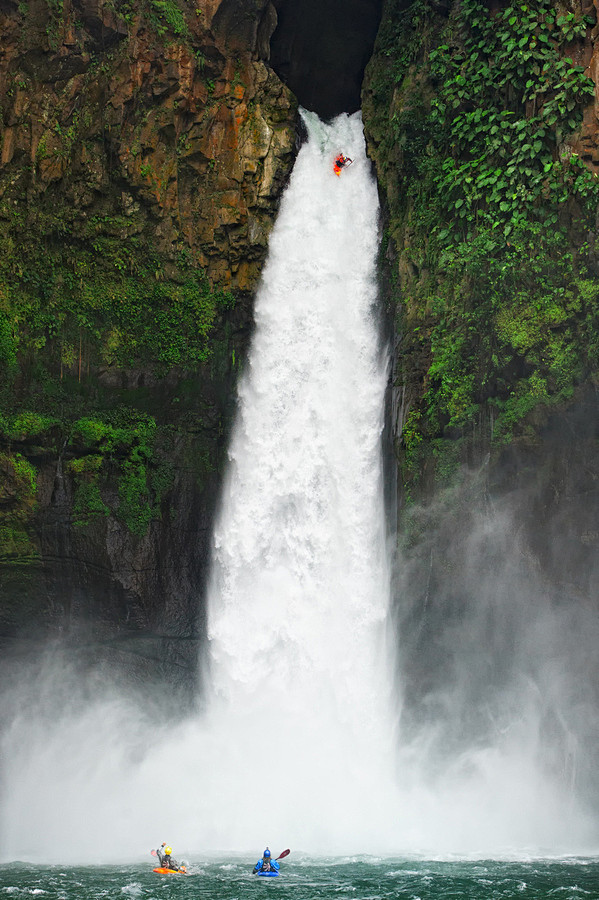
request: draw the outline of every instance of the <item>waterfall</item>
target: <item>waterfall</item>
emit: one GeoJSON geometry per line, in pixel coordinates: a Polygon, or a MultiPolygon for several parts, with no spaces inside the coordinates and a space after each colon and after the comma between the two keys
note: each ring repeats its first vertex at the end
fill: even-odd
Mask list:
{"type": "MultiPolygon", "coordinates": [[[[483,627],[474,648],[471,635],[490,601],[496,628],[508,600],[494,585],[497,568],[484,561],[472,573],[475,583],[471,606],[458,627],[439,612],[438,632],[456,647],[455,682],[449,681],[438,708],[412,733],[394,743],[391,691],[394,667],[384,640],[390,596],[383,504],[380,443],[387,370],[380,344],[376,310],[377,193],[364,150],[360,116],[342,116],[329,126],[306,114],[309,139],[300,152],[274,230],[256,308],[256,331],[239,397],[239,413],[230,449],[230,466],[216,531],[213,575],[209,595],[209,675],[213,689],[207,718],[215,769],[226,759],[227,782],[209,785],[204,794],[214,835],[230,840],[232,813],[239,836],[276,834],[304,849],[331,852],[394,852],[463,853],[566,852],[589,845],[589,819],[544,762],[539,723],[543,708],[521,661],[502,696],[499,667],[485,693],[486,712],[497,721],[486,742],[463,734],[464,747],[448,739],[477,708],[471,696],[482,682],[492,640],[483,627]],[[338,150],[355,160],[337,179],[330,167],[338,150]]],[[[491,542],[504,563],[501,580],[506,595],[517,585],[508,570],[510,521],[495,514],[494,525],[479,523],[469,551],[474,556],[476,541],[491,542]]],[[[409,639],[410,594],[400,590],[399,605],[404,612],[399,642],[405,655],[409,639]]],[[[431,639],[423,665],[406,676],[425,680],[438,648],[431,639]]],[[[510,613],[511,622],[524,624],[527,614],[520,601],[510,613]]],[[[531,642],[537,653],[545,646],[539,633],[531,642]]],[[[471,557],[456,557],[465,571],[471,557]]]]}
{"type": "Polygon", "coordinates": [[[390,751],[391,735],[384,631],[389,598],[380,450],[387,368],[380,346],[375,271],[378,242],[378,203],[376,185],[366,156],[360,115],[341,116],[330,126],[305,113],[309,136],[299,153],[269,245],[269,254],[256,304],[256,327],[247,371],[239,389],[239,412],[230,450],[230,466],[215,538],[214,570],[209,597],[209,660],[214,708],[230,721],[242,751],[234,790],[251,793],[257,781],[275,784],[267,819],[284,822],[287,808],[327,836],[332,832],[364,835],[364,798],[375,799],[371,774],[390,751]],[[354,159],[338,178],[331,166],[338,150],[354,159]]]}
{"type": "Polygon", "coordinates": [[[382,688],[376,677],[377,642],[388,604],[388,569],[385,558],[380,451],[386,367],[380,353],[376,312],[377,192],[364,151],[360,116],[342,117],[331,127],[306,114],[310,138],[300,151],[270,243],[269,256],[256,304],[256,327],[248,369],[239,389],[239,413],[229,454],[230,466],[215,541],[214,575],[209,596],[209,626],[211,669],[215,691],[239,708],[258,714],[263,698],[301,717],[321,709],[328,694],[333,702],[326,716],[346,715],[351,703],[370,710],[373,688],[382,688]],[[332,160],[338,147],[355,160],[339,179],[332,172],[332,160]]]}

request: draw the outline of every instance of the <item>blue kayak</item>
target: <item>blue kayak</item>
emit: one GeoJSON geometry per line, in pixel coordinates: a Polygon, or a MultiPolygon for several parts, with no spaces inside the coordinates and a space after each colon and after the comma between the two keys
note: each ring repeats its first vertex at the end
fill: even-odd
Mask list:
{"type": "Polygon", "coordinates": [[[271,870],[269,871],[259,871],[256,873],[258,876],[267,877],[275,877],[279,875],[279,871],[277,870],[271,870]]]}

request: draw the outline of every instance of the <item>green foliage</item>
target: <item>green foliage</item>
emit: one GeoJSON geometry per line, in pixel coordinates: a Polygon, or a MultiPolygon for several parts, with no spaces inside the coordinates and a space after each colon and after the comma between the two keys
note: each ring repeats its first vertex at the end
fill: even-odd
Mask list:
{"type": "Polygon", "coordinates": [[[176,36],[185,38],[189,36],[189,29],[182,12],[175,0],[150,0],[150,18],[160,35],[164,35],[168,28],[176,36]]]}
{"type": "Polygon", "coordinates": [[[493,13],[482,0],[464,0],[453,4],[447,21],[425,0],[416,0],[407,7],[399,0],[391,0],[370,69],[365,104],[366,122],[377,148],[377,164],[390,204],[390,234],[399,250],[402,276],[399,377],[402,384],[414,384],[414,365],[427,372],[419,396],[404,425],[401,454],[406,482],[417,484],[426,472],[433,472],[438,484],[452,481],[474,444],[489,450],[520,434],[528,437],[531,415],[567,399],[585,374],[598,365],[599,287],[587,268],[586,230],[592,230],[599,194],[598,180],[566,142],[581,125],[583,107],[593,100],[593,83],[569,55],[573,43],[590,34],[594,20],[573,12],[558,13],[551,0],[511,3],[493,13]]]}
{"type": "Polygon", "coordinates": [[[91,455],[71,460],[68,464],[68,471],[80,478],[95,478],[98,474],[103,462],[102,456],[98,455],[91,455]]]}
{"type": "Polygon", "coordinates": [[[0,544],[3,566],[15,559],[21,563],[25,560],[36,559],[39,555],[39,551],[25,527],[20,523],[9,523],[0,520],[0,544]]]}
{"type": "MultiPolygon", "coordinates": [[[[174,477],[174,465],[169,456],[170,437],[168,429],[158,427],[154,417],[126,407],[118,407],[102,414],[102,418],[85,416],[69,424],[29,411],[0,418],[0,439],[25,441],[32,438],[39,438],[50,428],[68,429],[62,445],[67,461],[65,469],[74,483],[73,524],[78,527],[85,527],[113,514],[126,524],[130,531],[140,537],[145,534],[151,521],[161,517],[161,498],[170,490],[174,477]],[[110,481],[116,483],[119,499],[118,504],[113,510],[102,496],[103,487],[110,481]]],[[[17,529],[23,542],[29,546],[27,527],[31,523],[37,496],[37,471],[23,454],[0,454],[0,464],[9,475],[11,504],[8,514],[0,515],[0,526],[17,529]]]]}
{"type": "Polygon", "coordinates": [[[540,403],[551,403],[556,399],[549,394],[546,380],[537,373],[533,373],[526,378],[519,379],[515,384],[509,395],[502,405],[501,415],[496,426],[496,435],[500,441],[510,442],[512,428],[526,418],[530,412],[536,408],[540,403]]]}
{"type": "Polygon", "coordinates": [[[210,351],[208,337],[216,316],[217,308],[222,295],[214,295],[202,273],[187,279],[182,283],[166,285],[158,281],[142,284],[135,278],[122,276],[99,285],[87,279],[84,284],[80,299],[79,321],[85,325],[99,319],[111,327],[107,339],[101,349],[103,362],[125,366],[153,363],[157,369],[163,371],[175,365],[192,365],[203,362],[208,358],[210,351]]]}
{"type": "Polygon", "coordinates": [[[110,0],[110,4],[114,12],[129,25],[133,23],[135,16],[145,16],[159,37],[164,38],[173,35],[177,38],[187,40],[191,35],[183,12],[176,0],[128,0],[110,0]]]}
{"type": "Polygon", "coordinates": [[[89,448],[102,443],[107,436],[112,436],[114,430],[109,426],[102,422],[92,418],[85,417],[75,422],[72,431],[73,437],[82,441],[85,446],[89,448]]]}
{"type": "MultiPolygon", "coordinates": [[[[528,227],[517,226],[506,245],[496,231],[480,229],[469,242],[460,242],[439,255],[443,275],[432,298],[429,286],[423,286],[421,301],[426,302],[430,363],[421,404],[412,414],[405,440],[404,463],[413,474],[423,464],[424,434],[433,442],[427,450],[438,460],[438,476],[447,464],[443,452],[454,457],[456,439],[490,417],[489,439],[498,445],[510,440],[518,426],[540,405],[548,407],[568,398],[589,364],[588,336],[597,323],[599,293],[594,282],[577,279],[577,266],[565,235],[559,231],[551,232],[538,223],[529,223],[528,227]],[[415,445],[421,449],[418,458],[413,455],[415,445]],[[589,298],[585,305],[584,288],[589,298]]],[[[408,347],[414,338],[405,338],[408,347]]]]}
{"type": "Polygon", "coordinates": [[[11,324],[9,318],[4,312],[0,310],[0,365],[8,376],[13,376],[17,369],[17,348],[11,324]]]}
{"type": "Polygon", "coordinates": [[[4,438],[23,441],[29,438],[40,436],[56,425],[57,421],[55,418],[47,416],[28,410],[9,417],[0,416],[0,435],[4,438]]]}
{"type": "Polygon", "coordinates": [[[593,83],[571,59],[563,55],[567,44],[590,29],[589,17],[557,16],[551,0],[512,3],[495,16],[489,16],[487,6],[479,0],[463,0],[456,15],[453,40],[436,48],[429,56],[432,77],[439,87],[430,111],[437,147],[450,146],[453,150],[438,172],[428,173],[430,185],[447,215],[455,216],[466,232],[482,224],[501,228],[507,237],[515,226],[526,222],[533,214],[549,225],[557,225],[559,206],[570,199],[596,204],[599,192],[596,178],[573,153],[557,154],[558,146],[564,135],[575,130],[581,123],[581,105],[594,97],[593,83]]]}
{"type": "Polygon", "coordinates": [[[233,304],[231,293],[212,290],[204,272],[189,259],[184,268],[176,267],[149,251],[131,231],[133,223],[116,217],[94,218],[73,239],[68,210],[57,210],[55,214],[39,213],[33,230],[12,213],[9,225],[0,232],[0,297],[5,297],[4,310],[0,315],[0,350],[14,369],[17,359],[36,355],[54,372],[78,368],[83,353],[88,363],[128,367],[147,366],[162,374],[174,366],[194,368],[208,360],[211,352],[210,335],[221,313],[233,304]],[[46,242],[43,254],[38,251],[38,239],[46,242]]]}
{"type": "Polygon", "coordinates": [[[402,441],[403,445],[405,462],[410,469],[419,469],[421,461],[421,455],[423,447],[423,438],[421,430],[421,424],[422,414],[419,409],[411,409],[408,414],[402,428],[402,441]]]}
{"type": "Polygon", "coordinates": [[[389,9],[381,24],[377,38],[377,52],[382,59],[384,75],[376,86],[378,90],[384,90],[389,81],[393,84],[401,83],[408,73],[410,67],[422,54],[424,37],[426,33],[426,26],[432,16],[427,0],[415,0],[407,5],[401,1],[389,4],[389,9]]]}
{"type": "Polygon", "coordinates": [[[92,455],[72,460],[68,463],[67,469],[75,478],[75,492],[73,504],[73,521],[76,526],[80,527],[88,525],[99,518],[108,516],[110,512],[109,507],[102,500],[99,483],[100,472],[103,464],[103,457],[99,455],[92,455]]]}
{"type": "Polygon", "coordinates": [[[0,553],[4,563],[13,561],[20,562],[37,558],[39,553],[36,543],[31,533],[30,524],[37,504],[37,470],[21,453],[0,453],[0,553]]]}
{"type": "Polygon", "coordinates": [[[46,32],[49,47],[54,50],[58,49],[60,32],[63,22],[63,0],[46,0],[46,4],[48,8],[49,18],[46,28],[46,32]]]}
{"type": "Polygon", "coordinates": [[[20,496],[26,502],[34,502],[37,490],[37,471],[33,465],[23,456],[17,452],[11,459],[14,475],[20,487],[20,496]]]}
{"type": "Polygon", "coordinates": [[[119,493],[120,503],[118,511],[118,515],[127,525],[132,532],[140,536],[146,533],[151,519],[159,513],[150,504],[150,496],[146,466],[144,462],[137,456],[123,463],[119,487],[119,493]]]}
{"type": "Polygon", "coordinates": [[[85,525],[101,516],[109,515],[110,511],[100,497],[99,476],[110,471],[117,474],[119,502],[116,514],[134,534],[141,536],[145,534],[152,520],[160,517],[160,499],[171,488],[174,472],[173,465],[156,455],[157,426],[154,418],[130,409],[120,409],[106,415],[104,420],[86,417],[75,422],[72,428],[72,440],[75,445],[80,444],[93,453],[69,462],[69,470],[78,480],[74,511],[78,525],[85,525]]]}
{"type": "Polygon", "coordinates": [[[152,456],[157,425],[154,418],[132,409],[121,408],[105,414],[103,420],[87,417],[81,418],[72,424],[72,440],[81,441],[86,448],[98,451],[107,456],[114,454],[120,455],[129,454],[134,449],[146,459],[152,456]]]}

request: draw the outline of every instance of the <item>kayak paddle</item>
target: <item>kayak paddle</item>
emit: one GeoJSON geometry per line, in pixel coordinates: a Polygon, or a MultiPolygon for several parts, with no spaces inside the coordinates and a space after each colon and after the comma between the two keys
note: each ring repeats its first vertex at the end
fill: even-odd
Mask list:
{"type": "Polygon", "coordinates": [[[276,861],[285,857],[289,855],[291,851],[289,850],[291,849],[286,849],[277,857],[275,861],[276,861]]]}

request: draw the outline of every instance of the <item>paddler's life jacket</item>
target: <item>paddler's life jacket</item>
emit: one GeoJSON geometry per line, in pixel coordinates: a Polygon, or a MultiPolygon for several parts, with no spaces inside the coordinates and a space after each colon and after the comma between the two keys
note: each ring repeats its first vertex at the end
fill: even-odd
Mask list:
{"type": "Polygon", "coordinates": [[[160,862],[161,867],[170,869],[178,872],[179,868],[177,862],[170,857],[172,856],[163,854],[160,850],[157,850],[157,854],[160,862]]]}
{"type": "Polygon", "coordinates": [[[261,870],[268,871],[274,871],[279,870],[280,864],[276,860],[272,859],[266,864],[263,859],[260,859],[254,868],[254,874],[261,870]]]}

